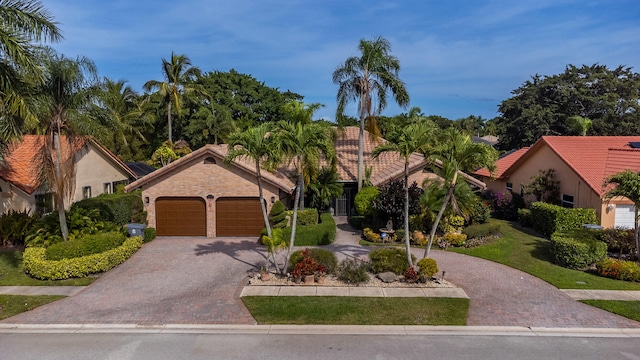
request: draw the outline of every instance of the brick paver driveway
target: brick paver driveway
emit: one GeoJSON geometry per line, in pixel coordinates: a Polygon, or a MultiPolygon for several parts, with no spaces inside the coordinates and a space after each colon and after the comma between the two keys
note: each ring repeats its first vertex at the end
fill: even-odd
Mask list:
{"type": "Polygon", "coordinates": [[[265,259],[262,247],[257,245],[255,238],[196,238],[160,237],[145,245],[125,263],[103,275],[98,280],[78,294],[5,320],[9,323],[96,323],[107,324],[111,323],[155,325],[175,323],[220,324],[256,324],[237,296],[239,287],[246,275],[265,259]]]}

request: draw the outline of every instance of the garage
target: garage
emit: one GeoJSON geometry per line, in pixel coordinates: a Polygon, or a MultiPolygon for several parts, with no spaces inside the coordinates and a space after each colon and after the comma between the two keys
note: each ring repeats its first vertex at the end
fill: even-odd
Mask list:
{"type": "Polygon", "coordinates": [[[259,236],[264,226],[264,221],[259,200],[257,197],[224,197],[216,200],[216,236],[259,236]]]}
{"type": "Polygon", "coordinates": [[[204,199],[195,197],[165,197],[156,199],[155,203],[156,217],[156,230],[158,236],[206,236],[206,205],[204,199]]]}
{"type": "Polygon", "coordinates": [[[634,228],[634,223],[635,225],[634,219],[635,215],[634,210],[634,205],[625,205],[617,204],[615,212],[615,227],[625,228],[629,229],[634,228]]]}

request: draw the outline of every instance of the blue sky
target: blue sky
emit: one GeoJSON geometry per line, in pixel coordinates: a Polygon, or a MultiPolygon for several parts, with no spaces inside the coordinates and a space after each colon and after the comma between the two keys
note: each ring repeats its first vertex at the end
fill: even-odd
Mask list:
{"type": "MultiPolygon", "coordinates": [[[[59,23],[65,39],[52,47],[68,56],[86,55],[96,63],[100,76],[126,80],[138,91],[148,79],[162,80],[161,58],[169,58],[172,51],[186,55],[203,71],[226,71],[233,69],[252,76],[269,86],[302,94],[307,103],[318,102],[326,105],[315,114],[319,117],[334,119],[337,86],[331,82],[332,72],[350,56],[357,55],[358,40],[384,36],[391,42],[393,55],[399,58],[401,66],[400,77],[405,82],[411,98],[411,106],[419,106],[426,115],[439,115],[454,119],[474,115],[489,119],[498,115],[496,107],[533,74],[552,75],[563,72],[567,64],[578,65],[600,63],[612,68],[622,65],[633,67],[635,72],[640,72],[640,0],[591,1],[587,0],[483,1],[426,1],[324,0],[320,1],[266,0],[247,1],[189,0],[177,1],[155,0],[124,0],[98,1],[76,0],[45,0],[44,4],[59,23]]],[[[383,114],[393,115],[406,111],[390,104],[383,114]]]]}

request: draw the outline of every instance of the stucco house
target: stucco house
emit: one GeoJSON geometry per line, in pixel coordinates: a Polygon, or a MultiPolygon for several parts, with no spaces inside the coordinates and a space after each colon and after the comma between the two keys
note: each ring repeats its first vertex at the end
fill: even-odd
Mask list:
{"type": "MultiPolygon", "coordinates": [[[[149,226],[155,227],[159,236],[257,236],[264,226],[260,204],[254,162],[248,159],[237,159],[228,166],[223,162],[228,150],[227,145],[207,145],[158,170],[139,179],[126,187],[127,191],[141,188],[149,226]]],[[[349,215],[357,188],[357,159],[358,127],[348,127],[339,132],[335,145],[337,156],[337,172],[344,185],[344,195],[332,203],[337,215],[349,215]]],[[[375,141],[365,134],[365,166],[372,168],[370,180],[375,185],[380,185],[391,180],[404,178],[404,160],[396,154],[384,153],[377,160],[371,159],[371,152],[383,139],[375,141]]],[[[262,171],[264,196],[269,211],[273,203],[278,200],[290,205],[295,186],[289,175],[294,169],[283,167],[272,173],[262,171]]],[[[410,182],[417,181],[421,186],[424,179],[437,176],[426,168],[426,162],[421,154],[413,154],[410,163],[410,182]]],[[[465,178],[476,187],[484,188],[484,183],[464,173],[465,178]]]]}
{"type": "MultiPolygon", "coordinates": [[[[44,143],[44,136],[36,135],[25,135],[20,142],[10,146],[4,156],[4,160],[0,165],[0,214],[11,210],[37,212],[43,213],[53,210],[53,205],[48,187],[40,179],[41,170],[38,158],[44,143]]],[[[124,185],[137,178],[136,174],[132,171],[116,156],[94,139],[90,138],[75,145],[76,149],[71,149],[71,153],[76,162],[75,175],[75,191],[67,205],[87,197],[94,197],[103,193],[112,193],[119,184],[124,185]]],[[[66,138],[62,137],[62,143],[66,144],[66,138]]]]}
{"type": "Polygon", "coordinates": [[[497,171],[492,178],[486,168],[476,171],[475,175],[487,184],[487,188],[496,192],[508,190],[521,193],[523,187],[531,182],[531,178],[538,175],[541,170],[554,169],[556,177],[560,182],[560,188],[562,205],[568,207],[594,208],[601,225],[605,227],[634,227],[634,207],[631,201],[622,198],[614,199],[608,203],[603,199],[607,189],[602,186],[607,176],[625,170],[640,171],[640,136],[542,136],[533,146],[512,152],[497,161],[497,171]]]}

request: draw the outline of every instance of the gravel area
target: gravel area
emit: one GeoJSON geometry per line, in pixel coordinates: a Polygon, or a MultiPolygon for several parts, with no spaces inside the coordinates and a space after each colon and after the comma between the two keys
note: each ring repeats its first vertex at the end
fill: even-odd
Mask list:
{"type": "Polygon", "coordinates": [[[269,280],[262,280],[260,274],[255,274],[249,277],[248,285],[257,286],[319,286],[342,287],[356,286],[363,287],[412,288],[454,288],[458,287],[454,284],[442,279],[438,279],[422,283],[409,283],[402,281],[397,281],[390,283],[386,283],[371,274],[368,282],[358,284],[358,285],[349,284],[339,280],[334,275],[326,275],[323,285],[317,282],[308,284],[300,283],[295,283],[292,278],[274,274],[272,273],[269,280]]]}

